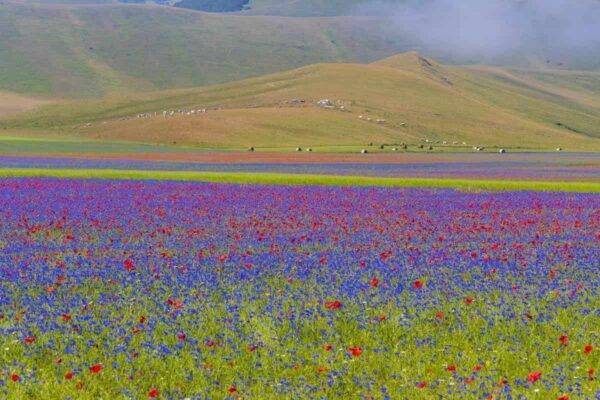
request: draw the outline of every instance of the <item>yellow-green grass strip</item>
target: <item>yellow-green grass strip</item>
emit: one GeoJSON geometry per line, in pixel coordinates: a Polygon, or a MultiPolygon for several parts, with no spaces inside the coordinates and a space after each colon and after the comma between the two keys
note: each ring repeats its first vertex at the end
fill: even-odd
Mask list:
{"type": "Polygon", "coordinates": [[[105,169],[45,169],[23,168],[15,169],[0,169],[0,177],[50,177],[72,179],[106,179],[129,180],[158,180],[191,181],[242,184],[289,185],[361,186],[453,188],[462,190],[503,191],[549,191],[595,193],[600,193],[600,182],[531,181],[527,180],[489,180],[467,179],[422,178],[377,177],[297,174],[221,172],[169,171],[129,170],[105,169]]]}

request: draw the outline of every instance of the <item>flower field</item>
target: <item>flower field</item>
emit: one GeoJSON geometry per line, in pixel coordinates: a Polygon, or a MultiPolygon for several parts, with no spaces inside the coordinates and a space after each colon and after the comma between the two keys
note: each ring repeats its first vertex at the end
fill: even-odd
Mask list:
{"type": "Polygon", "coordinates": [[[0,399],[412,399],[600,399],[600,194],[536,192],[462,192],[448,189],[246,185],[161,181],[70,180],[47,178],[0,178],[0,399]]]}

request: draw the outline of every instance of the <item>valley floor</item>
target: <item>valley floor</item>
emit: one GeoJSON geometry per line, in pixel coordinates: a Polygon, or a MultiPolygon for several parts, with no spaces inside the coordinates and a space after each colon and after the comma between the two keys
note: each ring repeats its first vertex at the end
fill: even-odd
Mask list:
{"type": "Polygon", "coordinates": [[[137,152],[117,153],[111,152],[27,154],[0,154],[0,169],[85,170],[142,170],[150,178],[156,174],[151,171],[171,171],[176,174],[180,171],[185,173],[248,174],[261,175],[270,174],[343,176],[397,178],[542,181],[600,183],[600,153],[513,153],[509,154],[447,153],[358,154],[258,152],[137,152]]]}

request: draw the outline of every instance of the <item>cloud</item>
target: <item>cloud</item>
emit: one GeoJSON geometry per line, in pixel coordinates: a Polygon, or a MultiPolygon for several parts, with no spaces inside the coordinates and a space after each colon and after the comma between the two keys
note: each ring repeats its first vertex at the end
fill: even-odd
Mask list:
{"type": "Polygon", "coordinates": [[[410,39],[424,51],[460,61],[488,62],[514,61],[515,58],[533,56],[545,58],[550,63],[569,63],[570,59],[585,60],[600,67],[600,0],[407,0],[403,1],[375,0],[360,5],[349,11],[354,14],[388,15],[393,19],[390,34],[402,35],[410,39]]]}

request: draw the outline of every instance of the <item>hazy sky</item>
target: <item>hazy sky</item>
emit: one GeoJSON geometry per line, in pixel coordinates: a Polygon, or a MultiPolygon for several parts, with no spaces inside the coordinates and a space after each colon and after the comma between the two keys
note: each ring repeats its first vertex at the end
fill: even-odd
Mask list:
{"type": "Polygon", "coordinates": [[[570,57],[596,58],[596,63],[600,65],[600,0],[408,0],[404,1],[374,0],[358,7],[350,12],[357,13],[382,14],[394,16],[394,31],[398,34],[407,35],[414,38],[425,49],[463,59],[479,59],[490,60],[514,57],[519,54],[535,54],[550,58],[553,63],[568,62],[570,57]]]}

